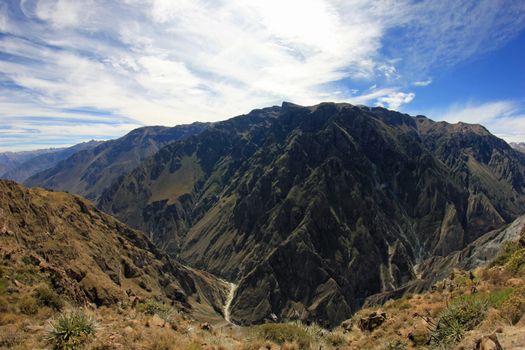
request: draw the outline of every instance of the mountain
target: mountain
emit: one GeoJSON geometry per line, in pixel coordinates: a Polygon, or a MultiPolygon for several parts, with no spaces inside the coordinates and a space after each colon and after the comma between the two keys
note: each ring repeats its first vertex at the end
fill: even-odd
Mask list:
{"type": "Polygon", "coordinates": [[[521,142],[511,142],[509,145],[514,149],[523,153],[525,153],[525,143],[521,142]]]}
{"type": "Polygon", "coordinates": [[[50,149],[49,152],[33,152],[30,157],[23,157],[28,159],[21,161],[16,165],[11,166],[10,169],[3,173],[0,177],[6,179],[10,179],[18,182],[22,182],[33,175],[37,173],[53,167],[59,162],[67,158],[77,152],[93,148],[102,143],[103,142],[94,140],[82,143],[66,148],[50,149]]]}
{"type": "Polygon", "coordinates": [[[141,161],[155,153],[162,147],[172,142],[201,132],[208,125],[204,123],[194,123],[187,125],[182,125],[171,128],[158,126],[138,128],[118,139],[105,142],[96,147],[81,151],[60,162],[53,167],[33,175],[24,182],[27,186],[37,186],[80,194],[95,201],[102,192],[121,176],[126,174],[139,165],[141,161]]]}
{"type": "Polygon", "coordinates": [[[147,234],[158,246],[187,263],[236,282],[238,286],[232,302],[231,319],[240,324],[259,323],[271,318],[314,320],[325,326],[336,325],[357,310],[370,295],[397,290],[418,277],[417,265],[432,256],[445,256],[462,249],[489,231],[503,226],[522,214],[525,207],[525,157],[479,125],[438,123],[422,116],[414,117],[380,108],[328,103],[307,107],[284,103],[281,107],[264,108],[211,126],[193,137],[167,145],[103,192],[98,203],[100,208],[147,234]]]}
{"type": "Polygon", "coordinates": [[[43,149],[30,151],[10,152],[4,152],[0,153],[0,175],[11,170],[16,167],[25,162],[35,157],[41,155],[50,154],[61,151],[65,148],[50,148],[48,149],[43,149]]]}
{"type": "MultiPolygon", "coordinates": [[[[39,188],[27,189],[12,181],[0,180],[0,254],[3,258],[4,268],[27,264],[36,266],[38,273],[48,279],[53,288],[74,304],[93,303],[98,306],[126,303],[133,297],[143,300],[155,299],[174,303],[189,311],[204,309],[210,314],[222,312],[228,285],[209,274],[186,267],[162,254],[141,232],[132,229],[96,209],[91,203],[81,197],[59,192],[50,192],[39,188]]],[[[18,278],[22,281],[44,278],[30,278],[18,278]]]]}

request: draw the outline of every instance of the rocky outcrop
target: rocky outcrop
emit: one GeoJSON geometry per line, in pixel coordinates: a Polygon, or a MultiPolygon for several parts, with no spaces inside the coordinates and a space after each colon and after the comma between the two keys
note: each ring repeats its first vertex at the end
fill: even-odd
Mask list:
{"type": "Polygon", "coordinates": [[[479,238],[462,249],[451,253],[445,256],[432,256],[426,259],[416,266],[417,278],[409,281],[404,285],[396,289],[375,294],[368,297],[365,302],[365,305],[377,305],[382,304],[391,299],[401,298],[403,296],[410,293],[419,293],[432,287],[437,281],[441,281],[446,279],[457,269],[468,271],[487,264],[495,258],[499,253],[504,242],[509,242],[518,241],[523,238],[525,231],[525,214],[515,220],[510,224],[506,225],[499,229],[490,231],[479,238]]]}
{"type": "Polygon", "coordinates": [[[364,331],[371,332],[380,326],[385,322],[387,318],[386,313],[380,313],[374,312],[369,315],[360,319],[359,320],[358,325],[360,329],[364,332],[364,331]]]}

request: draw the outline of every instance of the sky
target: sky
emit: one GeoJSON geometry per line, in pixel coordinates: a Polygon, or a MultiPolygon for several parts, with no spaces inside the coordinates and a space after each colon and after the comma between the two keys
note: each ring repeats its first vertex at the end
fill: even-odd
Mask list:
{"type": "Polygon", "coordinates": [[[310,106],[326,100],[385,107],[414,115],[423,114],[434,120],[479,123],[507,141],[525,141],[525,0],[374,0],[141,0],[0,0],[0,152],[64,146],[94,139],[104,140],[119,137],[135,128],[146,125],[174,125],[202,121],[216,121],[286,101],[310,106]]]}

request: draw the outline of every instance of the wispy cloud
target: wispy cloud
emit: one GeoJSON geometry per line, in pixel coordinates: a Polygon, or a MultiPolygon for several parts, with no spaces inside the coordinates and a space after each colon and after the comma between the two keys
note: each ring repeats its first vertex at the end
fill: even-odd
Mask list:
{"type": "Polygon", "coordinates": [[[429,78],[429,79],[417,81],[413,82],[413,85],[418,87],[422,87],[430,85],[432,83],[432,79],[429,78]]]}
{"type": "Polygon", "coordinates": [[[455,123],[460,121],[470,123],[481,124],[486,127],[494,134],[508,141],[521,142],[525,142],[525,104],[518,101],[509,101],[503,100],[501,101],[494,101],[482,103],[470,102],[463,104],[455,104],[444,110],[440,111],[431,111],[427,114],[434,119],[455,123]]]}
{"type": "Polygon", "coordinates": [[[118,1],[26,0],[18,2],[13,0],[0,5],[0,95],[0,123],[13,125],[13,130],[0,133],[0,147],[26,147],[34,138],[60,140],[65,129],[79,141],[85,136],[115,137],[139,125],[152,124],[172,125],[200,120],[218,120],[256,108],[280,103],[283,99],[303,104],[313,104],[323,100],[342,100],[399,109],[416,98],[412,88],[430,85],[429,68],[457,64],[502,45],[513,37],[525,24],[525,9],[522,2],[489,0],[477,1],[377,1],[372,4],[366,0],[256,1],[153,0],[149,1],[127,0],[118,1]],[[80,124],[75,130],[64,128],[57,118],[78,119],[80,124]],[[37,130],[24,139],[24,129],[37,130]],[[94,110],[98,113],[78,113],[79,109],[94,110]],[[377,86],[371,91],[362,88],[373,84],[377,86]],[[45,123],[34,123],[38,117],[45,123]]]}

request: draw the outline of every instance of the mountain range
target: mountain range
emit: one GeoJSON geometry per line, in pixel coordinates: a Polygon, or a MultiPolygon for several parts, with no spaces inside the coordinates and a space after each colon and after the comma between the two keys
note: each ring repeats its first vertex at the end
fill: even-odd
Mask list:
{"type": "MultiPolygon", "coordinates": [[[[490,231],[504,228],[523,213],[525,202],[525,156],[478,124],[435,122],[423,116],[414,117],[382,108],[329,103],[307,107],[284,103],[213,124],[195,124],[171,128],[151,127],[138,129],[123,137],[76,153],[52,167],[30,177],[25,183],[80,194],[94,201],[99,208],[145,234],[156,248],[182,263],[232,281],[236,286],[231,305],[231,320],[238,324],[252,324],[277,319],[297,319],[316,322],[329,327],[339,324],[372,298],[430,286],[439,274],[437,260],[445,259],[471,246],[485,245],[490,231]]],[[[453,259],[442,267],[449,269],[458,261],[453,259]]],[[[486,260],[497,252],[488,252],[486,260]]]]}
{"type": "Polygon", "coordinates": [[[182,125],[171,128],[156,126],[136,129],[121,138],[104,142],[96,147],[90,148],[76,153],[72,156],[41,172],[37,172],[23,182],[30,186],[37,185],[60,190],[65,190],[82,195],[89,199],[96,200],[102,191],[121,176],[134,169],[141,161],[157,152],[161,148],[169,143],[186,137],[201,131],[208,124],[202,123],[196,123],[189,125],[182,125]]]}
{"type": "Polygon", "coordinates": [[[0,167],[4,168],[5,172],[0,176],[1,178],[14,180],[18,182],[23,182],[33,175],[37,173],[53,167],[61,161],[68,158],[72,155],[83,150],[92,149],[103,142],[93,140],[92,141],[81,143],[70,147],[39,150],[35,151],[27,151],[11,153],[8,152],[0,154],[0,167]]]}

